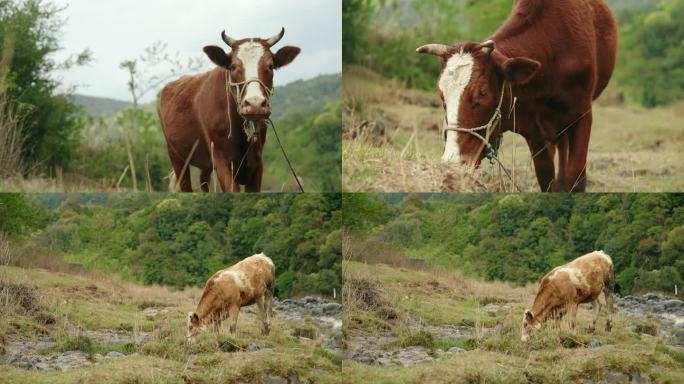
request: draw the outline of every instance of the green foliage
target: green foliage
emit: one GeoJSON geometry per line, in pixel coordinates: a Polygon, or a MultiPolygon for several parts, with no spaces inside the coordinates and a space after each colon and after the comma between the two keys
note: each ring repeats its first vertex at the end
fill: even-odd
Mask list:
{"type": "Polygon", "coordinates": [[[15,194],[0,194],[0,234],[5,234],[13,236],[20,236],[25,234],[32,229],[39,227],[45,222],[46,217],[45,213],[35,206],[26,196],[15,194]]]}
{"type": "Polygon", "coordinates": [[[684,0],[660,0],[656,8],[640,14],[625,14],[623,18],[628,20],[621,27],[622,46],[619,61],[618,79],[632,93],[632,97],[644,105],[650,107],[669,103],[684,98],[684,31],[681,21],[684,16],[684,0]]]}
{"type": "Polygon", "coordinates": [[[37,196],[37,201],[54,206],[49,213],[55,217],[47,227],[32,234],[32,242],[40,246],[62,252],[69,261],[83,263],[87,268],[116,273],[133,280],[181,288],[188,286],[202,286],[212,274],[251,255],[263,252],[273,259],[276,266],[276,284],[280,297],[309,294],[332,295],[333,290],[341,291],[341,197],[335,194],[215,195],[107,195],[104,201],[97,199],[97,195],[64,195],[58,203],[53,195],[37,196]]]}
{"type": "Polygon", "coordinates": [[[464,273],[492,280],[505,280],[521,283],[536,281],[553,268],[594,250],[603,250],[613,258],[618,290],[623,293],[651,290],[672,292],[675,284],[684,285],[684,228],[681,224],[682,197],[676,194],[543,195],[387,195],[383,201],[374,195],[344,195],[344,215],[346,228],[402,250],[405,255],[434,265],[461,269],[464,273]]]}
{"type": "Polygon", "coordinates": [[[369,27],[368,25],[374,10],[374,0],[346,0],[342,2],[343,34],[342,40],[343,52],[343,57],[345,62],[356,62],[359,58],[360,54],[367,46],[366,41],[363,37],[365,32],[369,27]]]}
{"type": "Polygon", "coordinates": [[[89,60],[89,54],[85,52],[76,58],[75,62],[59,64],[50,57],[61,49],[59,42],[60,30],[63,22],[59,16],[59,8],[48,1],[38,0],[1,0],[0,5],[0,50],[12,49],[8,80],[8,95],[18,103],[18,112],[23,116],[22,127],[24,138],[23,159],[26,166],[42,169],[57,167],[68,168],[73,162],[73,149],[77,146],[84,123],[82,112],[69,98],[62,95],[56,95],[56,90],[59,84],[52,75],[55,71],[66,66],[82,64],[89,60]]]}

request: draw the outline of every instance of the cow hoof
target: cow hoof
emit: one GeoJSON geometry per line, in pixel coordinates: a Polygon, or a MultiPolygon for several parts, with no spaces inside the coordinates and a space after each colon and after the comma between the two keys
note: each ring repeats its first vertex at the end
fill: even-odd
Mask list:
{"type": "Polygon", "coordinates": [[[611,324],[607,324],[606,327],[606,332],[610,332],[612,328],[612,325],[611,324]]]}
{"type": "Polygon", "coordinates": [[[595,328],[594,326],[590,326],[587,331],[589,332],[587,333],[593,333],[595,332],[595,328]]]}

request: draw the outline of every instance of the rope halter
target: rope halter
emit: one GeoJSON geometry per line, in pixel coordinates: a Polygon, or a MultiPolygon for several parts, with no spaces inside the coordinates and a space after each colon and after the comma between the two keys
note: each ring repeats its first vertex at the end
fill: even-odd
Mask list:
{"type": "MultiPolygon", "coordinates": [[[[231,78],[230,71],[226,69],[225,73],[225,77],[227,93],[229,98],[232,96],[236,104],[238,115],[243,118],[243,129],[249,142],[255,143],[258,139],[258,133],[255,122],[245,119],[244,118],[240,111],[240,103],[242,102],[246,88],[253,83],[257,83],[265,93],[267,101],[270,103],[271,99],[275,93],[275,89],[269,87],[262,81],[258,78],[254,78],[248,79],[242,82],[233,82],[231,78]]],[[[232,138],[232,122],[230,122],[229,138],[232,138]]],[[[230,120],[230,109],[228,109],[229,122],[230,120]]]]}
{"type": "Polygon", "coordinates": [[[467,133],[482,141],[485,146],[485,157],[491,161],[493,161],[497,156],[501,144],[503,133],[500,131],[498,136],[495,141],[494,145],[490,144],[490,140],[491,136],[497,128],[500,128],[502,120],[502,108],[505,91],[506,82],[504,79],[500,99],[498,105],[494,113],[488,122],[484,125],[473,128],[459,128],[456,123],[449,124],[448,120],[445,116],[444,126],[442,134],[444,141],[446,141],[448,131],[460,132],[467,133]],[[485,132],[484,136],[478,132],[484,130],[485,132]]]}

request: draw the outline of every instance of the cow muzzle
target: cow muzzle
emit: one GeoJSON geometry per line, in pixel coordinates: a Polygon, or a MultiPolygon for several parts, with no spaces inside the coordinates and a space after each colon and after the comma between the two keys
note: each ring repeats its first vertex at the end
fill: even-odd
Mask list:
{"type": "Polygon", "coordinates": [[[270,103],[267,98],[252,97],[246,99],[241,102],[240,107],[240,113],[245,119],[253,121],[263,120],[269,118],[272,112],[271,108],[270,103]]]}

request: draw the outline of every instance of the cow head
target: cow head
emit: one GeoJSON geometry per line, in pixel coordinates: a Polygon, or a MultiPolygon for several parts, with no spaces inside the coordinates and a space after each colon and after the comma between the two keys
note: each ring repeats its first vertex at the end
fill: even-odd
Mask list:
{"type": "Polygon", "coordinates": [[[200,319],[197,313],[191,312],[188,314],[187,325],[187,338],[192,341],[197,335],[201,329],[200,319]]]}
{"type": "Polygon", "coordinates": [[[237,100],[240,115],[249,120],[262,120],[270,117],[271,113],[270,97],[272,92],[274,71],[291,63],[300,54],[300,48],[292,46],[287,46],[280,49],[274,54],[270,49],[283,38],[285,32],[284,27],[279,34],[268,39],[261,39],[257,38],[237,40],[222,32],[222,39],[231,49],[231,53],[226,53],[223,49],[217,46],[210,46],[204,47],[204,51],[214,64],[228,71],[230,81],[233,85],[230,91],[237,100]]]}
{"type": "MultiPolygon", "coordinates": [[[[510,58],[497,50],[493,41],[482,43],[465,43],[453,45],[429,44],[417,49],[417,53],[437,55],[442,63],[442,69],[438,82],[439,90],[445,112],[445,125],[449,127],[467,129],[482,127],[490,123],[503,99],[502,95],[504,80],[510,85],[523,85],[531,81],[541,67],[539,62],[523,57],[510,58]]],[[[472,133],[447,130],[444,154],[442,158],[443,162],[461,162],[472,165],[478,166],[485,154],[485,142],[472,133]]],[[[490,133],[489,144],[496,147],[495,139],[499,136],[501,125],[491,127],[496,131],[490,133]]],[[[486,132],[483,128],[478,134],[486,138],[486,132]]]]}
{"type": "Polygon", "coordinates": [[[523,319],[521,333],[521,341],[526,343],[529,339],[530,335],[541,327],[541,323],[538,321],[530,310],[526,310],[524,314],[523,319]]]}

